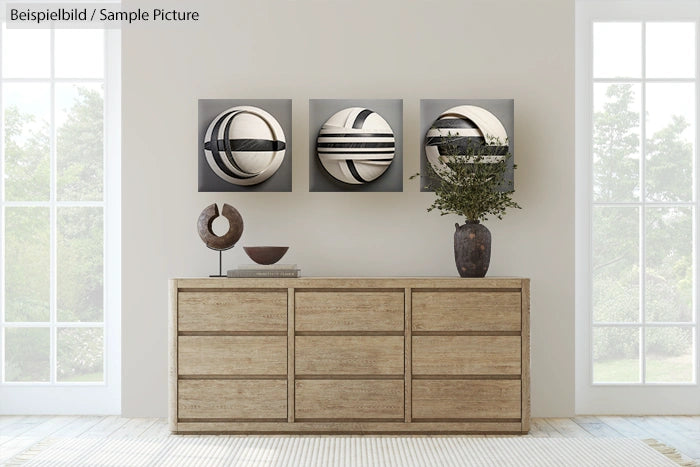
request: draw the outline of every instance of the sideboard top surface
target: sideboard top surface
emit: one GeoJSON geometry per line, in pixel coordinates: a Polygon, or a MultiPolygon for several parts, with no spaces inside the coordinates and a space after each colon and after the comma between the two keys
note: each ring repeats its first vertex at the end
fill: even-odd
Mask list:
{"type": "Polygon", "coordinates": [[[185,288],[213,288],[217,289],[234,288],[385,288],[444,288],[505,289],[509,288],[518,289],[522,288],[529,280],[528,278],[510,277],[466,278],[444,277],[304,277],[300,278],[183,278],[171,279],[171,284],[180,289],[185,288]]]}

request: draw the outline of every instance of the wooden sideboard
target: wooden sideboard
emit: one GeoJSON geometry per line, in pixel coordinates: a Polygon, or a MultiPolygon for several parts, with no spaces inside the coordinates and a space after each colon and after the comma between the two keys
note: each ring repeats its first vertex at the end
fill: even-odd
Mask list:
{"type": "Polygon", "coordinates": [[[179,433],[206,432],[253,433],[528,433],[530,420],[530,391],[529,278],[353,278],[213,279],[174,279],[170,281],[170,430],[179,433]]]}

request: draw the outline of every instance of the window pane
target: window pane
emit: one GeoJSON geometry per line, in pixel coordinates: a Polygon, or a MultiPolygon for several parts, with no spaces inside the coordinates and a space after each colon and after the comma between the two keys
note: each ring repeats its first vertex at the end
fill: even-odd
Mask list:
{"type": "Polygon", "coordinates": [[[96,207],[68,207],[58,208],[57,219],[57,313],[58,321],[103,322],[103,209],[96,207]]]}
{"type": "Polygon", "coordinates": [[[646,366],[646,381],[651,382],[661,383],[684,382],[693,382],[693,347],[692,328],[664,327],[661,328],[647,328],[645,338],[646,366]]]}
{"type": "Polygon", "coordinates": [[[647,117],[646,191],[648,200],[657,201],[692,201],[693,165],[693,153],[696,127],[694,102],[695,98],[694,85],[690,83],[651,83],[646,85],[647,117]]]}
{"type": "Polygon", "coordinates": [[[57,196],[59,201],[102,201],[103,187],[103,94],[101,85],[92,85],[56,84],[57,168],[57,196]]]}
{"type": "Polygon", "coordinates": [[[639,339],[639,328],[603,327],[594,327],[593,332],[593,383],[635,383],[640,382],[639,339]]]}
{"type": "Polygon", "coordinates": [[[593,317],[595,322],[639,322],[639,208],[593,207],[593,276],[592,280],[593,296],[593,317]]]}
{"type": "Polygon", "coordinates": [[[595,84],[594,89],[593,173],[594,202],[613,202],[636,201],[639,196],[639,176],[641,112],[640,85],[624,84],[595,84]]]}
{"type": "Polygon", "coordinates": [[[55,73],[57,78],[102,78],[104,73],[104,31],[100,29],[55,29],[55,73]]]}
{"type": "Polygon", "coordinates": [[[48,201],[50,191],[50,167],[49,158],[50,152],[49,133],[50,101],[50,88],[48,84],[30,83],[5,83],[3,87],[4,132],[5,142],[5,195],[7,201],[48,201]]]}
{"type": "Polygon", "coordinates": [[[50,380],[50,339],[49,328],[5,328],[6,345],[5,350],[5,381],[16,382],[45,382],[50,380]]]}
{"type": "Polygon", "coordinates": [[[642,54],[641,41],[641,23],[604,23],[593,23],[593,38],[594,42],[593,53],[593,78],[641,77],[641,58],[642,54]]]}
{"type": "Polygon", "coordinates": [[[103,381],[103,328],[58,328],[57,333],[57,380],[61,382],[96,382],[103,381]]]}
{"type": "Polygon", "coordinates": [[[48,78],[50,74],[50,29],[7,29],[3,21],[2,30],[2,73],[4,78],[48,78]]]}
{"type": "Polygon", "coordinates": [[[645,297],[647,322],[686,322],[692,320],[693,308],[693,266],[692,253],[693,249],[692,238],[692,208],[646,208],[646,242],[645,297]]]}
{"type": "Polygon", "coordinates": [[[5,244],[5,321],[24,322],[44,322],[49,320],[50,294],[50,230],[49,209],[40,207],[5,207],[5,231],[3,236],[5,244]]]}
{"type": "Polygon", "coordinates": [[[676,23],[672,22],[656,23],[651,22],[646,24],[646,73],[648,78],[691,78],[695,76],[695,23],[676,23]]]}

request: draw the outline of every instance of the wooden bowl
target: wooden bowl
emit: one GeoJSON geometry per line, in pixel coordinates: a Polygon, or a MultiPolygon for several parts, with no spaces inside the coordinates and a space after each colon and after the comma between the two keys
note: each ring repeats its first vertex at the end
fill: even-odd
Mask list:
{"type": "Polygon", "coordinates": [[[268,265],[278,262],[285,254],[289,248],[288,246],[244,246],[243,248],[247,255],[257,264],[268,265]]]}

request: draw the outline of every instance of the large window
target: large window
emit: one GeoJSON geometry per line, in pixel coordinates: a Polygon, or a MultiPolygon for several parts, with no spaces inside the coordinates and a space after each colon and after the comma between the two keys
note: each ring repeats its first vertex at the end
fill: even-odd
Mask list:
{"type": "Polygon", "coordinates": [[[578,373],[577,391],[589,391],[590,386],[623,386],[696,385],[698,374],[698,319],[697,274],[698,196],[697,121],[698,99],[698,9],[685,2],[663,2],[671,8],[655,8],[654,4],[608,3],[609,8],[600,8],[600,1],[578,3],[577,40],[577,222],[577,315],[580,340],[577,365],[588,367],[578,373]]]}
{"type": "Polygon", "coordinates": [[[1,357],[0,380],[4,397],[1,412],[56,412],[30,400],[40,393],[53,396],[63,393],[72,403],[63,400],[64,410],[76,413],[118,412],[119,383],[118,280],[119,216],[118,212],[119,168],[119,55],[118,32],[98,29],[10,29],[3,23],[0,39],[2,43],[0,97],[2,112],[0,156],[0,227],[1,235],[0,304],[1,357]],[[90,406],[97,399],[85,393],[102,393],[102,405],[90,406]]]}

